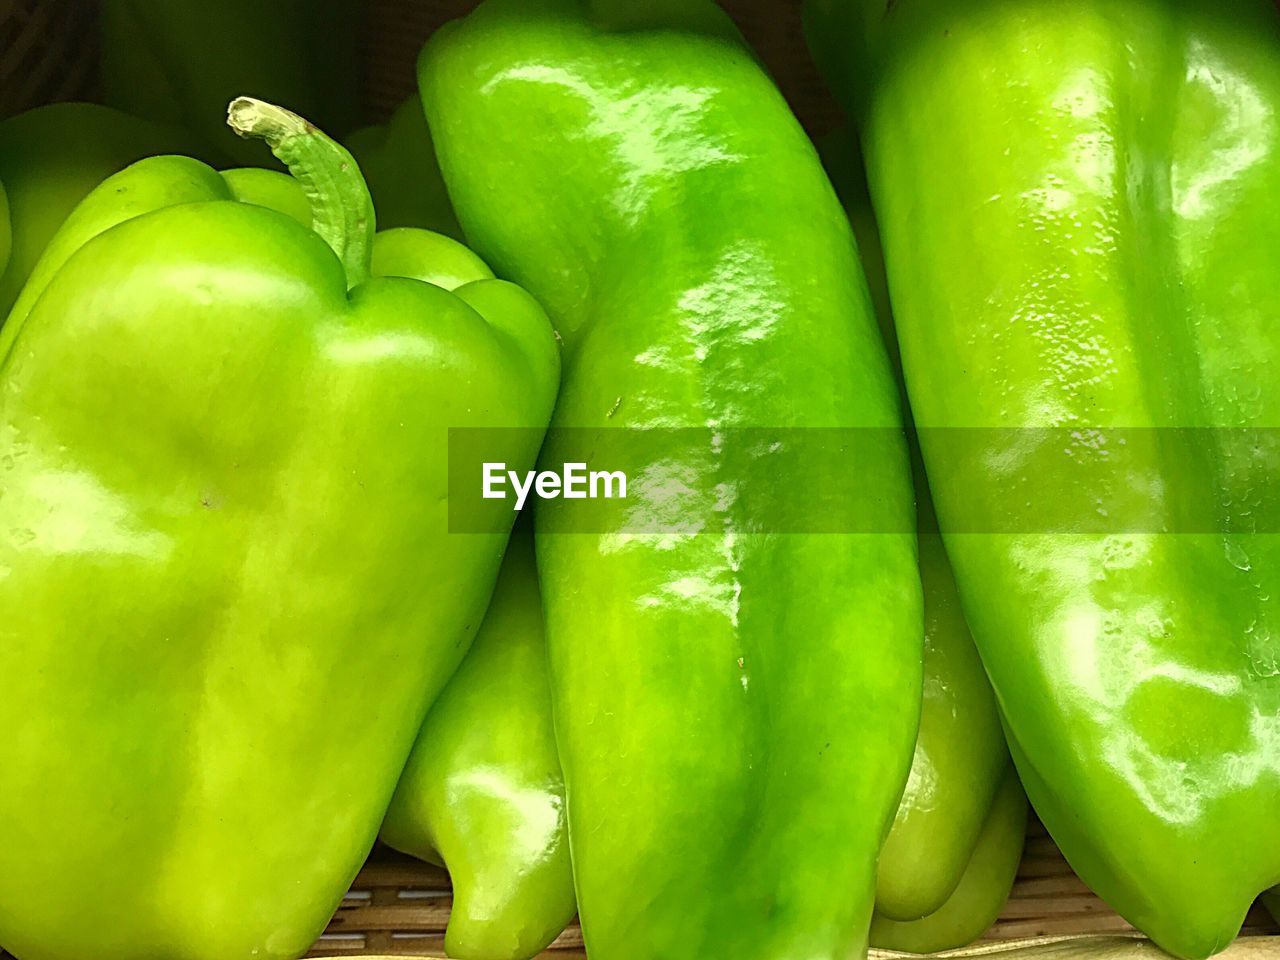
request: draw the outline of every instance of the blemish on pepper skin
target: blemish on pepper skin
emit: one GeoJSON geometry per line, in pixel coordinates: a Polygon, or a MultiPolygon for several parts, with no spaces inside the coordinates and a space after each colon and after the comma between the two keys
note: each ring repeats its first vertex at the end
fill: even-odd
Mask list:
{"type": "Polygon", "coordinates": [[[622,403],[622,397],[618,396],[610,409],[606,415],[607,418],[612,418],[618,411],[622,403]]]}

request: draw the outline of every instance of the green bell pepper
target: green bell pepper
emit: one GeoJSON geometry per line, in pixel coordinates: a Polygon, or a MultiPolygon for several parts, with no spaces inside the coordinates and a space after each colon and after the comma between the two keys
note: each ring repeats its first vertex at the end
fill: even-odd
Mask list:
{"type": "Polygon", "coordinates": [[[428,716],[390,806],[380,835],[389,846],[448,868],[453,886],[453,903],[445,943],[448,956],[468,960],[525,960],[539,953],[562,932],[576,912],[564,806],[564,789],[553,731],[546,647],[531,530],[518,529],[512,538],[491,604],[469,653],[428,716]]]}
{"type": "MultiPolygon", "coordinates": [[[[1024,795],[1020,815],[1010,794],[1021,795],[991,688],[964,618],[950,565],[938,529],[932,499],[917,445],[912,442],[911,455],[919,517],[919,560],[924,602],[924,699],[915,755],[906,790],[879,859],[876,914],[871,937],[872,946],[927,952],[961,947],[983,932],[1008,898],[1022,846],[1026,815],[1024,795]],[[990,865],[984,870],[970,865],[979,862],[990,865]]],[[[850,217],[889,355],[902,379],[883,255],[857,144],[849,131],[837,131],[820,143],[824,164],[850,217]]]]}
{"type": "Polygon", "coordinates": [[[194,159],[161,156],[134,164],[89,195],[51,242],[0,337],[6,523],[0,584],[7,610],[0,647],[0,726],[13,734],[0,739],[0,941],[25,960],[296,957],[320,934],[371,846],[427,709],[465,652],[490,596],[512,517],[497,503],[467,520],[480,534],[447,533],[446,427],[513,426],[504,454],[531,466],[557,390],[558,352],[546,316],[526,292],[499,280],[478,281],[452,292],[418,280],[370,277],[372,203],[349,154],[297,116],[255,101],[240,100],[231,113],[237,131],[265,138],[313,198],[314,233],[274,210],[236,201],[222,176],[194,159]]]}
{"type": "Polygon", "coordinates": [[[236,139],[221,121],[227,102],[248,91],[289,106],[330,132],[344,136],[356,126],[360,105],[361,75],[359,54],[364,0],[101,0],[99,15],[103,101],[134,116],[191,129],[200,137],[206,149],[243,165],[263,162],[254,147],[236,139]]]}
{"type": "MultiPolygon", "coordinates": [[[[311,203],[298,180],[280,171],[247,167],[221,171],[221,175],[233,199],[242,203],[257,204],[287,215],[305,227],[310,228],[313,222],[311,203]]],[[[375,236],[373,259],[377,263],[378,248],[385,235],[381,232],[375,236]]],[[[376,276],[401,275],[378,271],[375,265],[373,272],[376,276]]]]}
{"type": "Polygon", "coordinates": [[[874,947],[912,953],[934,953],[970,944],[984,934],[994,923],[1007,900],[1009,891],[1015,879],[1023,850],[1027,818],[1026,797],[1013,766],[1008,765],[959,882],[942,904],[928,916],[906,922],[892,920],[878,912],[872,923],[870,939],[874,947]]]}
{"type": "MultiPolygon", "coordinates": [[[[810,142],[726,16],[711,2],[635,4],[626,0],[494,0],[434,35],[419,62],[420,86],[446,183],[466,234],[496,271],[527,286],[546,305],[566,348],[566,376],[545,465],[562,464],[576,428],[636,437],[635,475],[670,473],[687,486],[678,508],[702,519],[704,505],[725,505],[716,532],[636,532],[628,527],[556,532],[562,501],[539,504],[537,546],[546,613],[557,740],[565,778],[573,867],[586,948],[595,960],[635,957],[846,958],[864,950],[874,899],[876,856],[907,778],[919,711],[922,625],[909,468],[898,400],[849,226],[810,142]],[[835,481],[853,482],[855,509],[873,510],[894,533],[756,533],[734,451],[688,445],[673,434],[710,427],[775,429],[792,438],[810,428],[877,431],[890,439],[865,458],[837,449],[835,481]]],[[[672,507],[662,490],[630,490],[626,508],[639,516],[672,507]]],[[[760,489],[785,490],[797,477],[764,461],[760,489]]]]}
{"type": "Polygon", "coordinates": [[[1064,4],[1040,0],[821,0],[813,8],[823,34],[841,43],[882,233],[907,382],[937,507],[965,612],[995,689],[1019,771],[1035,808],[1079,875],[1127,919],[1176,956],[1202,958],[1230,944],[1255,896],[1280,880],[1280,660],[1276,536],[1265,512],[1279,472],[1272,439],[1240,430],[1280,422],[1274,317],[1280,314],[1280,278],[1271,253],[1280,241],[1280,18],[1270,0],[1118,0],[1064,4]]]}
{"type": "Polygon", "coordinates": [[[106,178],[141,158],[161,153],[188,152],[192,138],[179,130],[149,123],[105,107],[84,103],[59,103],[33,109],[0,122],[0,180],[7,190],[12,237],[11,259],[0,275],[0,319],[7,314],[48,242],[74,207],[106,178]]]}
{"type": "Polygon", "coordinates": [[[345,143],[362,168],[372,195],[380,224],[384,227],[415,227],[429,229],[452,237],[461,238],[461,229],[450,204],[445,185],[436,160],[434,147],[420,100],[415,95],[399,107],[385,125],[363,128],[350,135],[345,143]]]}

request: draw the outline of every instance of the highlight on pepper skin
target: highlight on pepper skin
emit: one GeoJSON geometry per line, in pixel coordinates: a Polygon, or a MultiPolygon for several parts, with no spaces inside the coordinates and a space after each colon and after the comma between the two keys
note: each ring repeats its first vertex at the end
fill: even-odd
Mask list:
{"type": "Polygon", "coordinates": [[[1280,5],[1263,0],[16,0],[0,13],[0,960],[272,960],[389,954],[483,960],[866,960],[904,954],[956,957],[1280,960],[1280,359],[1280,5]]]}

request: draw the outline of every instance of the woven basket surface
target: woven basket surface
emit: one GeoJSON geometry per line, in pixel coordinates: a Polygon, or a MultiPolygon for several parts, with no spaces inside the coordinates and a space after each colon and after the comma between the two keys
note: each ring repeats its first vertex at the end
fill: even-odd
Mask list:
{"type": "Polygon", "coordinates": [[[85,0],[0,0],[0,119],[37,105],[82,96],[92,83],[94,62],[93,23],[95,6],[85,0]]]}

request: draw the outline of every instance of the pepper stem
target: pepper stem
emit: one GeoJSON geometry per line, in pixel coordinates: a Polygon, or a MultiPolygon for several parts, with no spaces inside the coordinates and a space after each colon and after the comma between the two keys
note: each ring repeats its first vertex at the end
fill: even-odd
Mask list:
{"type": "Polygon", "coordinates": [[[375,219],[372,198],[357,164],[349,152],[306,120],[284,108],[249,97],[239,97],[229,105],[227,123],[239,135],[247,139],[261,138],[301,185],[311,207],[314,231],[332,248],[343,265],[349,290],[370,278],[375,219]]]}

